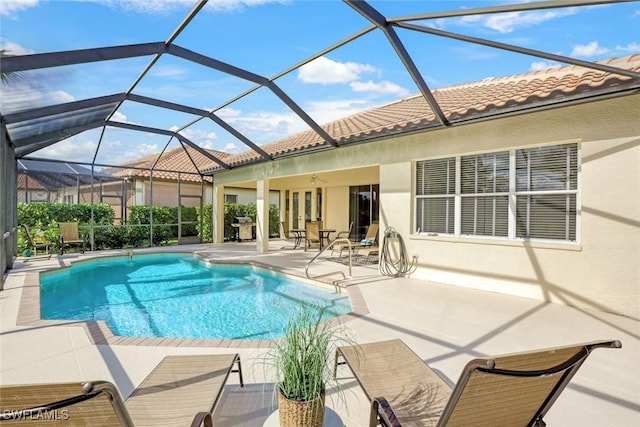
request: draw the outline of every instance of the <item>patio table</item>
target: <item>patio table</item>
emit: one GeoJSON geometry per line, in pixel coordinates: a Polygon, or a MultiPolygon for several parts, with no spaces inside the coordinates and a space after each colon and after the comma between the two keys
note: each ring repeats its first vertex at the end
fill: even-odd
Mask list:
{"type": "Polygon", "coordinates": [[[290,234],[291,232],[294,236],[294,245],[293,249],[298,249],[301,245],[301,243],[304,239],[306,230],[304,229],[290,229],[290,234]]]}

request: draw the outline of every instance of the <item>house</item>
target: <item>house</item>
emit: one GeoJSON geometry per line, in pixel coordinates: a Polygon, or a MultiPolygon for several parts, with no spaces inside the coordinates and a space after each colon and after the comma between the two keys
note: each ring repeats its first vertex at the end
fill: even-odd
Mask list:
{"type": "MultiPolygon", "coordinates": [[[[404,240],[408,255],[417,257],[418,267],[413,276],[431,281],[504,293],[640,318],[640,199],[640,77],[640,54],[602,62],[604,66],[634,71],[625,75],[596,69],[568,66],[435,89],[433,93],[449,122],[443,127],[423,96],[414,96],[323,125],[323,129],[341,145],[335,150],[312,130],[261,146],[277,162],[265,162],[224,170],[214,165],[205,172],[214,174],[215,203],[219,212],[226,188],[248,183],[258,186],[258,206],[265,206],[259,196],[275,189],[283,193],[281,213],[290,228],[310,218],[321,217],[328,228],[347,229],[349,222],[379,221],[381,244],[387,230],[397,231],[404,240]],[[295,151],[316,147],[318,151],[298,158],[295,151]]],[[[256,153],[249,151],[224,158],[227,164],[237,166],[254,159],[256,153]]],[[[264,230],[258,230],[257,251],[267,250],[264,230]]],[[[220,214],[213,228],[221,231],[220,214]]],[[[266,217],[264,208],[258,214],[266,217]]]]}
{"type": "MultiPolygon", "coordinates": [[[[210,164],[210,160],[201,153],[189,147],[177,147],[161,153],[157,153],[133,160],[117,167],[110,167],[102,171],[120,179],[117,183],[103,186],[102,192],[106,195],[113,195],[111,201],[106,201],[114,206],[115,212],[119,212],[123,204],[127,207],[138,205],[150,205],[174,207],[180,205],[190,207],[199,207],[201,203],[212,203],[212,178],[201,176],[201,169],[210,164]]],[[[255,189],[230,187],[225,189],[224,200],[229,203],[240,203],[244,204],[255,203],[255,189]]],[[[222,159],[230,156],[230,154],[214,150],[205,150],[222,159]]],[[[276,190],[271,193],[271,204],[279,205],[279,194],[276,190]]],[[[127,210],[123,210],[123,218],[127,218],[127,210]]]]}
{"type": "MultiPolygon", "coordinates": [[[[17,191],[18,201],[23,203],[46,202],[71,204],[91,202],[91,183],[102,185],[115,181],[112,176],[80,165],[59,161],[34,160],[20,159],[17,163],[18,176],[17,181],[17,191]]],[[[101,193],[95,194],[94,201],[102,201],[101,193]]]]}

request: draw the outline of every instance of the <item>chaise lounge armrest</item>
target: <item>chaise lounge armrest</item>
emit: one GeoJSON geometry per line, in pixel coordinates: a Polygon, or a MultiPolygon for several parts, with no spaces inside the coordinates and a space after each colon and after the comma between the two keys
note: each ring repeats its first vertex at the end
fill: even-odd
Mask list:
{"type": "Polygon", "coordinates": [[[200,426],[209,427],[213,427],[213,425],[211,413],[207,412],[201,412],[197,413],[193,420],[191,424],[191,427],[202,427],[200,426]]]}
{"type": "MultiPolygon", "coordinates": [[[[387,427],[401,427],[402,425],[396,416],[391,406],[385,398],[381,397],[377,397],[372,400],[371,407],[371,413],[370,420],[376,419],[377,417],[380,424],[387,427]]],[[[369,427],[375,427],[374,425],[369,427]]]]}

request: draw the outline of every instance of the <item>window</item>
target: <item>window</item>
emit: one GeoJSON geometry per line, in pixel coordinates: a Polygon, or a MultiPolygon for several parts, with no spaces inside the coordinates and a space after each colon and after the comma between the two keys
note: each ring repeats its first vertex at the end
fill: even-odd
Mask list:
{"type": "Polygon", "coordinates": [[[461,234],[466,235],[499,236],[507,238],[508,228],[509,171],[509,152],[503,152],[461,157],[461,234]]]}
{"type": "Polygon", "coordinates": [[[416,214],[418,226],[418,232],[453,234],[454,230],[454,218],[456,162],[456,158],[446,158],[421,162],[417,163],[416,208],[416,214]]]}
{"type": "Polygon", "coordinates": [[[537,238],[556,239],[576,241],[577,186],[577,146],[569,145],[536,148],[516,151],[516,223],[517,237],[524,238],[537,238]]]}
{"type": "Polygon", "coordinates": [[[225,194],[224,197],[224,202],[227,203],[231,203],[236,204],[239,196],[230,194],[225,194]]]}
{"type": "Polygon", "coordinates": [[[419,233],[464,236],[487,236],[512,239],[547,239],[569,241],[576,241],[578,186],[578,144],[530,148],[422,161],[416,163],[415,231],[419,233]]]}

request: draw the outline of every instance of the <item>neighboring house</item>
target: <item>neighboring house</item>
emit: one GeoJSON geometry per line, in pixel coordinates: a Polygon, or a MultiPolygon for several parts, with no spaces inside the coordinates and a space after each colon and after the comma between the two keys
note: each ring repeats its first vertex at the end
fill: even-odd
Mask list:
{"type": "MultiPolygon", "coordinates": [[[[201,178],[200,171],[203,167],[210,164],[211,160],[199,152],[188,147],[178,147],[161,153],[157,153],[133,160],[117,167],[111,167],[102,171],[121,179],[109,186],[103,186],[102,194],[114,196],[105,202],[112,204],[118,218],[118,212],[122,212],[124,219],[128,214],[127,210],[122,209],[122,202],[127,208],[137,205],[150,205],[174,207],[179,205],[191,207],[198,207],[203,203],[212,203],[212,177],[201,178]]],[[[256,204],[255,189],[239,188],[228,188],[225,193],[225,201],[232,203],[256,204]]],[[[205,150],[222,159],[227,158],[229,154],[213,150],[205,150]]],[[[271,192],[271,204],[279,204],[279,192],[271,192]]]]}
{"type": "MultiPolygon", "coordinates": [[[[442,127],[422,96],[413,96],[324,125],[323,129],[341,145],[341,149],[325,149],[296,158],[296,149],[327,146],[327,142],[310,130],[260,147],[277,160],[224,170],[212,165],[218,211],[226,188],[249,182],[257,186],[259,195],[273,189],[281,190],[283,219],[291,227],[320,216],[327,227],[345,231],[350,221],[380,221],[380,241],[389,227],[402,235],[409,256],[417,256],[419,266],[413,277],[444,283],[504,293],[640,318],[640,174],[640,79],[599,70],[569,66],[435,89],[433,94],[452,125],[442,127]]],[[[606,65],[640,72],[640,55],[606,61],[606,65]]],[[[224,158],[227,165],[239,166],[258,155],[249,151],[224,158]]],[[[258,230],[257,250],[267,251],[265,232],[258,230]]],[[[221,242],[221,232],[214,239],[221,242]]]]}
{"type": "Polygon", "coordinates": [[[91,202],[91,187],[92,181],[94,186],[94,202],[102,201],[99,189],[104,185],[114,181],[113,176],[97,171],[92,172],[90,168],[75,164],[59,161],[32,160],[20,159],[17,163],[18,174],[17,179],[17,190],[18,202],[30,203],[37,202],[47,202],[71,204],[91,202]]]}
{"type": "Polygon", "coordinates": [[[49,189],[35,177],[30,176],[25,173],[19,173],[17,179],[18,192],[17,193],[18,202],[23,203],[48,202],[57,202],[57,192],[49,189]]]}

